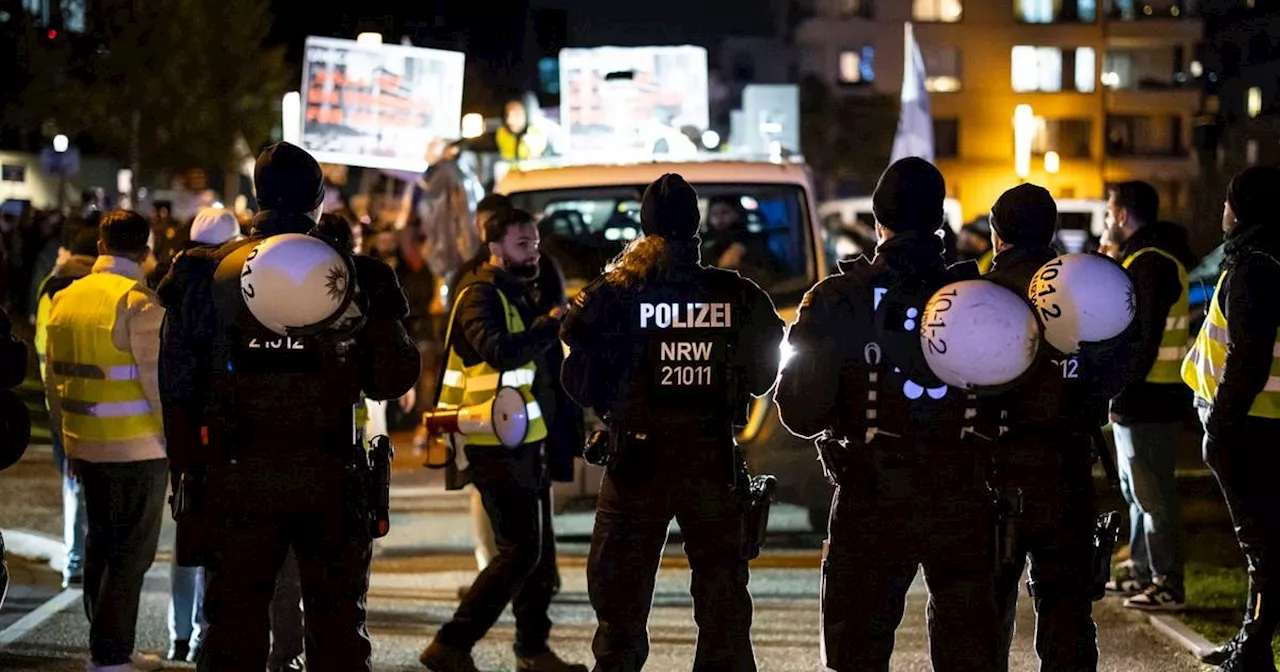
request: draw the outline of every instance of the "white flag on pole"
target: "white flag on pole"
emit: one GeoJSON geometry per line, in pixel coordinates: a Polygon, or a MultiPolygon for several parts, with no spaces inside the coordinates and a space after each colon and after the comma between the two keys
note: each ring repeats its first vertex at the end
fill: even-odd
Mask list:
{"type": "Polygon", "coordinates": [[[920,157],[932,163],[934,159],[934,145],[932,121],[928,95],[924,85],[926,76],[923,59],[918,43],[914,39],[912,24],[908,22],[905,26],[904,75],[901,96],[900,118],[893,145],[890,164],[906,157],[920,157]]]}

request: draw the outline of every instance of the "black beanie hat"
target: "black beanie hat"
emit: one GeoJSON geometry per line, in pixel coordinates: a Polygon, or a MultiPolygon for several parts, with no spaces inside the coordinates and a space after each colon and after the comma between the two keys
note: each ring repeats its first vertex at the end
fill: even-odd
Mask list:
{"type": "Polygon", "coordinates": [[[1003,193],[993,206],[991,212],[991,226],[1002,242],[1017,246],[1047,246],[1052,244],[1057,225],[1057,213],[1056,204],[1049,191],[1037,185],[1026,183],[1010,189],[1003,193]]]}
{"type": "Polygon", "coordinates": [[[664,175],[647,187],[643,196],[641,208],[641,221],[644,234],[675,239],[691,239],[697,235],[701,216],[699,211],[696,191],[679,174],[669,173],[664,175]]]}
{"type": "Polygon", "coordinates": [[[1246,227],[1264,224],[1276,218],[1280,208],[1280,168],[1269,166],[1255,166],[1240,172],[1230,183],[1227,194],[1227,201],[1240,225],[1246,227]]]}
{"type": "Polygon", "coordinates": [[[254,183],[259,209],[299,213],[310,213],[323,204],[324,192],[324,179],[320,165],[308,152],[287,142],[282,142],[266,147],[257,159],[254,172],[254,183]]]}
{"type": "Polygon", "coordinates": [[[916,157],[908,157],[895,162],[882,174],[873,196],[873,212],[878,223],[895,232],[915,231],[929,233],[937,232],[944,220],[943,205],[946,195],[945,182],[942,175],[931,163],[916,157]]]}

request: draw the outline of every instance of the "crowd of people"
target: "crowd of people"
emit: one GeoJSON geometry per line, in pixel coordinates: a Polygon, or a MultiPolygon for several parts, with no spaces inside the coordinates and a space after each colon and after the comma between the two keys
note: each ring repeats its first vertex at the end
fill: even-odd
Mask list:
{"type": "MultiPolygon", "coordinates": [[[[90,628],[90,672],[161,669],[163,660],[134,650],[142,580],[155,555],[166,501],[179,525],[170,610],[170,660],[195,661],[201,670],[371,670],[365,607],[377,510],[370,437],[389,424],[370,415],[429,407],[454,416],[515,390],[527,425],[516,445],[487,428],[448,448],[451,488],[474,483],[481,572],[419,659],[432,672],[475,672],[471,652],[510,603],[516,616],[515,666],[523,672],[586,672],[551,651],[549,605],[558,587],[550,482],[573,479],[573,459],[583,453],[583,410],[602,418],[607,432],[589,440],[584,457],[606,468],[587,568],[588,589],[596,615],[595,670],[639,672],[649,655],[648,610],[668,525],[674,517],[686,533],[699,638],[694,668],[754,672],[748,565],[762,542],[768,497],[748,474],[734,438],[750,399],[771,392],[789,431],[815,441],[823,470],[837,490],[822,565],[822,658],[833,671],[887,669],[908,586],[922,565],[930,593],[929,631],[935,670],[1006,670],[1021,576],[1029,564],[1038,653],[1046,669],[1094,670],[1099,662],[1092,603],[1106,592],[1124,595],[1129,609],[1178,610],[1186,603],[1173,448],[1183,412],[1194,405],[1205,427],[1204,455],[1226,498],[1251,579],[1248,609],[1239,635],[1204,658],[1227,672],[1274,670],[1271,641],[1280,618],[1269,597],[1270,548],[1277,544],[1267,445],[1280,441],[1280,318],[1264,293],[1280,276],[1280,236],[1271,221],[1280,169],[1250,168],[1232,182],[1223,211],[1227,256],[1202,330],[1192,339],[1186,234],[1158,219],[1159,199],[1150,184],[1132,181],[1109,188],[1103,252],[1128,274],[1134,318],[1124,333],[1065,352],[1045,343],[1016,386],[966,391],[941,383],[923,353],[919,332],[926,301],[942,287],[982,278],[1024,297],[1035,274],[1056,258],[1057,207],[1047,189],[1020,184],[993,204],[987,232],[966,228],[958,246],[978,263],[945,262],[942,174],[927,161],[905,158],[886,170],[875,191],[876,253],[847,262],[808,292],[789,332],[758,285],[726,269],[753,253],[749,242],[728,239],[707,258],[697,192],[679,176],[666,174],[645,190],[639,218],[644,232],[569,304],[556,261],[541,253],[537,217],[497,195],[471,206],[457,185],[411,192],[405,219],[439,213],[459,246],[444,254],[404,221],[375,231],[325,209],[323,172],[307,152],[281,142],[262,152],[254,174],[260,212],[249,219],[212,207],[179,225],[161,208],[150,221],[133,211],[91,212],[80,221],[35,214],[4,226],[7,307],[31,317],[62,479],[68,554],[64,585],[83,587],[90,628]],[[285,233],[319,236],[345,260],[360,288],[357,326],[335,318],[288,334],[288,348],[253,352],[284,335],[263,325],[241,280],[260,242],[285,233]],[[1110,576],[1112,518],[1098,512],[1091,467],[1108,454],[1100,428],[1114,428],[1117,482],[1128,506],[1130,561],[1110,576]],[[782,361],[784,332],[794,356],[782,361]]],[[[733,220],[732,204],[712,202],[712,220],[733,220]]],[[[331,269],[328,292],[346,292],[331,269]]]]}

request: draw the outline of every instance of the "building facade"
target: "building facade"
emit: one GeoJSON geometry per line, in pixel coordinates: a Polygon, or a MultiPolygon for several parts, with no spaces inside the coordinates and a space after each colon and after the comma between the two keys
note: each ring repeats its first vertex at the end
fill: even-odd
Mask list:
{"type": "Polygon", "coordinates": [[[1104,199],[1107,185],[1130,179],[1149,180],[1161,193],[1164,216],[1180,218],[1189,208],[1191,187],[1199,172],[1192,144],[1192,120],[1200,112],[1202,66],[1195,58],[1204,31],[1193,0],[812,0],[809,17],[798,25],[794,34],[801,75],[814,75],[849,95],[872,91],[897,95],[901,87],[904,56],[904,23],[911,22],[925,62],[934,125],[937,164],[947,179],[950,196],[960,199],[966,220],[987,213],[997,197],[1020,179],[1015,163],[1015,109],[1024,104],[1032,107],[1032,164],[1025,180],[1046,186],[1057,198],[1104,199]]]}

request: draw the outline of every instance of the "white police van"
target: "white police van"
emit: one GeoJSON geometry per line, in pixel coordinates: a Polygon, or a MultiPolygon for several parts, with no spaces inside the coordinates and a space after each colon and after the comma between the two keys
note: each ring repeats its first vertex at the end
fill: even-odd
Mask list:
{"type": "MultiPolygon", "coordinates": [[[[825,237],[818,224],[810,170],[802,163],[789,160],[756,161],[722,158],[700,158],[693,160],[580,165],[524,164],[511,168],[498,182],[494,191],[511,197],[516,206],[539,215],[543,253],[552,255],[563,268],[570,296],[598,275],[607,261],[616,256],[629,241],[642,234],[639,215],[644,187],[665,173],[678,173],[697,189],[705,229],[710,201],[730,199],[740,205],[747,215],[746,228],[757,244],[751,248],[760,258],[743,272],[770,293],[781,317],[790,325],[803,294],[832,270],[823,249],[825,237]]],[[[753,403],[748,424],[738,439],[753,473],[776,473],[779,481],[778,500],[809,508],[816,529],[825,529],[831,490],[822,476],[812,444],[795,438],[781,425],[770,395],[753,403]]],[[[601,476],[600,470],[579,461],[577,480],[570,487],[558,486],[558,499],[596,496],[601,476]]]]}

